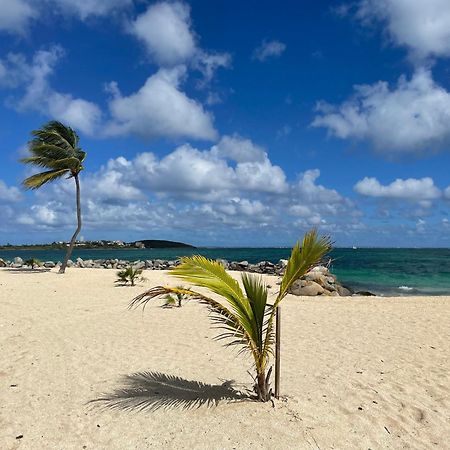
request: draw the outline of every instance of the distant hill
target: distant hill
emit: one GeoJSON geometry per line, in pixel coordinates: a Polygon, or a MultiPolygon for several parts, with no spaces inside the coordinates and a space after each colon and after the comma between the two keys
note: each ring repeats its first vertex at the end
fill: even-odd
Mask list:
{"type": "Polygon", "coordinates": [[[145,247],[146,248],[195,248],[194,246],[187,244],[179,242],[163,240],[140,240],[135,242],[131,244],[136,246],[140,243],[142,243],[145,247]]]}

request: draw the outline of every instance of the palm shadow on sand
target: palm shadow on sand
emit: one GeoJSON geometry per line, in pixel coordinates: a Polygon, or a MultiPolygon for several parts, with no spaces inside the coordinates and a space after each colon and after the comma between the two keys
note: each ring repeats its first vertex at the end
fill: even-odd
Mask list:
{"type": "Polygon", "coordinates": [[[221,401],[232,402],[250,400],[249,396],[232,388],[233,381],[227,381],[219,385],[213,385],[197,381],[191,381],[179,377],[158,372],[146,371],[124,376],[123,381],[123,386],[111,392],[89,402],[89,404],[109,409],[118,409],[126,411],[148,411],[152,412],[162,409],[181,409],[186,410],[198,408],[203,406],[208,407],[217,406],[221,401]]]}

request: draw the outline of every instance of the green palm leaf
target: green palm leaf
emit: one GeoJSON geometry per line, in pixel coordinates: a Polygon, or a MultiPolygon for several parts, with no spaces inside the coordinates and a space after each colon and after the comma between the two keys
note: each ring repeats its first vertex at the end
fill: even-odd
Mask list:
{"type": "Polygon", "coordinates": [[[54,181],[70,173],[69,169],[60,169],[58,170],[52,170],[40,173],[34,175],[29,177],[23,181],[23,185],[28,189],[37,189],[46,183],[54,181]]]}
{"type": "Polygon", "coordinates": [[[36,138],[31,142],[43,142],[54,145],[69,150],[77,148],[79,140],[77,133],[71,128],[66,126],[60,122],[56,121],[50,121],[40,129],[32,131],[32,135],[36,138]]]}
{"type": "Polygon", "coordinates": [[[327,253],[331,250],[332,246],[330,238],[326,236],[318,238],[317,231],[315,229],[305,234],[301,246],[299,242],[297,242],[293,249],[284,274],[275,306],[288,292],[293,283],[304,275],[315,265],[320,262],[327,253]]]}
{"type": "Polygon", "coordinates": [[[226,298],[230,304],[232,308],[245,324],[250,327],[251,315],[251,308],[248,300],[243,293],[238,282],[227,273],[224,268],[219,262],[210,260],[200,255],[182,258],[181,264],[173,269],[170,274],[195,285],[206,288],[213,292],[226,298]]]}

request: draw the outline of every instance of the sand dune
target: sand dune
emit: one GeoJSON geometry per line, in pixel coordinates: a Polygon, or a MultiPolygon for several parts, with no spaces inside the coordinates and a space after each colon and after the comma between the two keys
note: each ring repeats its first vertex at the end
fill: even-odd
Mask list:
{"type": "MultiPolygon", "coordinates": [[[[144,312],[126,310],[129,300],[145,288],[166,282],[177,283],[163,272],[146,272],[147,282],[134,288],[114,287],[115,271],[72,268],[67,274],[0,271],[0,449],[135,449],[158,448],[223,449],[269,448],[274,449],[439,449],[450,448],[450,297],[354,298],[299,298],[288,296],[283,304],[282,387],[283,398],[272,405],[242,400],[231,387],[242,391],[252,384],[247,371],[252,363],[216,342],[204,308],[191,301],[180,309],[164,309],[152,304],[144,312]],[[102,397],[110,402],[91,402],[102,397]]],[[[275,284],[274,277],[267,277],[270,284],[275,284]]]]}

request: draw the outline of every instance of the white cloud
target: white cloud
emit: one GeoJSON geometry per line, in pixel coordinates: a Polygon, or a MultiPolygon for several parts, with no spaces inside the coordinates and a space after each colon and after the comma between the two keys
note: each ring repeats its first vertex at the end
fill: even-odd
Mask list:
{"type": "MultiPolygon", "coordinates": [[[[213,117],[199,102],[190,98],[179,88],[186,75],[186,67],[178,66],[172,69],[161,69],[155,74],[147,79],[146,83],[136,92],[128,96],[122,95],[115,82],[110,83],[108,89],[112,96],[109,101],[110,119],[104,123],[105,135],[136,135],[147,139],[160,137],[179,138],[184,137],[196,139],[213,140],[218,136],[213,124],[213,117]]],[[[64,50],[58,46],[54,46],[49,49],[36,52],[30,62],[21,54],[10,54],[0,61],[0,87],[15,90],[21,93],[7,103],[20,111],[34,111],[62,121],[87,134],[93,134],[99,129],[103,119],[102,111],[95,103],[76,97],[69,93],[58,92],[51,85],[49,81],[54,72],[55,67],[64,55],[64,50]]]]}
{"type": "Polygon", "coordinates": [[[354,189],[357,193],[366,196],[380,198],[409,200],[417,202],[434,200],[441,197],[441,191],[435,186],[434,182],[431,178],[427,177],[420,179],[398,179],[387,185],[382,185],[376,178],[370,177],[366,177],[355,184],[354,189]]]}
{"type": "Polygon", "coordinates": [[[356,17],[366,24],[375,21],[385,24],[388,37],[394,44],[406,47],[411,51],[413,58],[421,60],[430,57],[450,57],[450,2],[445,0],[363,0],[357,5],[356,17]]]}
{"type": "Polygon", "coordinates": [[[76,98],[67,93],[61,93],[53,89],[49,82],[49,77],[53,74],[55,66],[65,53],[60,46],[54,46],[47,50],[36,51],[30,63],[22,54],[10,54],[4,61],[0,61],[0,66],[4,69],[0,70],[0,85],[11,88],[24,88],[24,93],[20,98],[12,101],[12,106],[21,111],[34,111],[62,121],[87,134],[93,133],[101,118],[101,112],[97,105],[84,99],[76,98]]]}
{"type": "Polygon", "coordinates": [[[324,219],[329,216],[336,217],[340,215],[345,215],[350,224],[356,215],[357,211],[349,200],[341,196],[336,190],[327,188],[315,182],[320,177],[320,170],[317,169],[307,170],[307,171],[300,175],[298,182],[291,187],[291,195],[289,201],[288,210],[291,215],[298,218],[298,222],[310,226],[324,225],[328,222],[324,219]]]}
{"type": "Polygon", "coordinates": [[[99,17],[108,15],[108,16],[133,4],[133,0],[2,0],[1,4],[0,23],[0,31],[5,31],[10,33],[22,35],[26,33],[32,21],[37,21],[43,16],[48,16],[50,11],[53,14],[70,15],[75,16],[82,20],[95,16],[99,17]]]}
{"type": "Polygon", "coordinates": [[[320,170],[316,169],[308,170],[301,175],[297,187],[299,193],[302,199],[307,201],[309,203],[338,203],[343,201],[342,197],[335,189],[328,189],[321,185],[317,185],[316,182],[320,175],[320,170]]]}
{"type": "Polygon", "coordinates": [[[217,145],[213,146],[211,152],[217,156],[233,160],[239,163],[248,162],[264,162],[267,158],[267,153],[263,148],[255,144],[249,139],[242,138],[238,135],[234,135],[232,136],[223,136],[217,145]]]}
{"type": "Polygon", "coordinates": [[[114,94],[109,104],[112,121],[107,128],[107,133],[113,135],[134,134],[148,139],[162,136],[175,138],[184,137],[211,140],[215,139],[217,134],[214,128],[212,115],[204,110],[201,104],[194,100],[187,97],[179,88],[180,83],[186,71],[181,65],[173,69],[161,69],[154,75],[148,78],[144,85],[135,93],[128,96],[122,96],[115,83],[110,84],[110,91],[114,94]]]}
{"type": "Polygon", "coordinates": [[[14,187],[15,186],[9,187],[7,186],[4,181],[0,180],[0,202],[1,204],[8,203],[13,203],[18,202],[22,199],[22,195],[18,188],[14,187]]]}
{"type": "Polygon", "coordinates": [[[36,17],[36,12],[26,0],[2,0],[1,4],[0,21],[0,31],[4,31],[14,33],[23,34],[28,26],[29,22],[36,17]]]}
{"type": "Polygon", "coordinates": [[[199,87],[203,87],[210,82],[218,68],[226,68],[231,66],[231,56],[227,53],[210,53],[203,50],[198,46],[197,37],[192,27],[189,4],[178,1],[172,2],[162,1],[149,6],[147,10],[136,18],[129,26],[130,32],[144,44],[151,59],[158,65],[165,68],[172,68],[181,64],[188,65],[202,73],[204,79],[199,83],[199,87]]]}
{"type": "Polygon", "coordinates": [[[264,40],[259,47],[256,48],[253,53],[252,58],[263,62],[271,58],[279,57],[286,49],[286,45],[278,40],[266,41],[264,40]]]}
{"type": "Polygon", "coordinates": [[[203,79],[199,83],[199,87],[205,87],[213,78],[216,72],[220,68],[229,68],[231,65],[231,55],[227,53],[208,53],[201,50],[198,50],[192,62],[192,67],[202,73],[203,79]]]}
{"type": "MultiPolygon", "coordinates": [[[[357,233],[367,233],[368,227],[361,221],[360,212],[355,204],[335,190],[324,186],[317,181],[321,172],[317,169],[304,171],[295,182],[289,184],[282,169],[271,162],[266,151],[247,139],[236,135],[228,136],[204,151],[188,145],[179,146],[164,157],[149,152],[141,153],[132,158],[118,157],[109,161],[95,173],[85,171],[82,175],[82,209],[87,237],[122,237],[125,229],[134,236],[151,229],[154,236],[206,243],[233,242],[237,245],[258,245],[262,238],[282,244],[295,240],[303,231],[312,226],[319,226],[321,231],[350,239],[351,244],[356,242],[357,233]]],[[[31,208],[14,211],[15,205],[11,205],[8,222],[24,230],[40,230],[51,233],[51,239],[64,239],[74,225],[74,183],[65,179],[37,191],[31,199],[35,200],[31,208]]],[[[425,209],[423,203],[432,200],[421,200],[417,205],[425,209]]],[[[424,214],[414,214],[414,222],[424,214]]],[[[0,228],[7,229],[8,224],[0,224],[0,228]]],[[[422,195],[420,199],[426,199],[433,196],[422,195]]],[[[423,191],[425,187],[421,186],[415,190],[423,191]]]]}
{"type": "Polygon", "coordinates": [[[217,92],[213,92],[209,91],[205,103],[209,106],[222,103],[222,98],[217,92]]]}
{"type": "Polygon", "coordinates": [[[195,37],[191,29],[190,10],[189,6],[185,3],[177,2],[170,3],[166,2],[160,2],[152,5],[130,25],[130,31],[145,44],[148,52],[157,64],[164,66],[173,66],[186,62],[192,58],[196,51],[196,46],[195,37]]]}
{"type": "Polygon", "coordinates": [[[445,198],[450,200],[450,186],[449,186],[445,189],[444,194],[444,196],[445,198]]]}
{"type": "Polygon", "coordinates": [[[29,81],[30,74],[28,72],[29,67],[23,54],[8,53],[4,59],[0,59],[0,87],[5,88],[15,88],[28,81],[29,81]]]}
{"type": "Polygon", "coordinates": [[[337,106],[324,103],[319,103],[317,107],[319,113],[315,118],[311,126],[318,127],[325,127],[335,136],[344,139],[352,138],[371,141],[377,151],[391,156],[413,154],[419,154],[427,151],[440,149],[450,138],[450,93],[435,83],[429,71],[422,69],[418,69],[409,81],[403,75],[394,89],[390,89],[389,85],[385,82],[380,81],[372,85],[363,85],[355,86],[355,93],[352,98],[337,106]]]}
{"type": "Polygon", "coordinates": [[[106,16],[112,14],[114,11],[121,10],[132,5],[134,0],[48,0],[48,3],[53,4],[64,14],[73,14],[77,16],[82,20],[86,19],[93,16],[106,16]]]}
{"type": "Polygon", "coordinates": [[[264,151],[247,140],[235,136],[231,137],[225,136],[217,145],[206,151],[201,151],[187,144],[181,146],[160,160],[152,153],[142,153],[133,160],[129,161],[123,159],[110,161],[108,165],[109,170],[121,171],[124,175],[124,179],[134,183],[137,187],[177,198],[184,197],[201,200],[232,198],[245,192],[278,194],[286,192],[288,188],[285,175],[281,168],[273,165],[264,151]],[[239,149],[244,149],[241,155],[239,149]]]}

